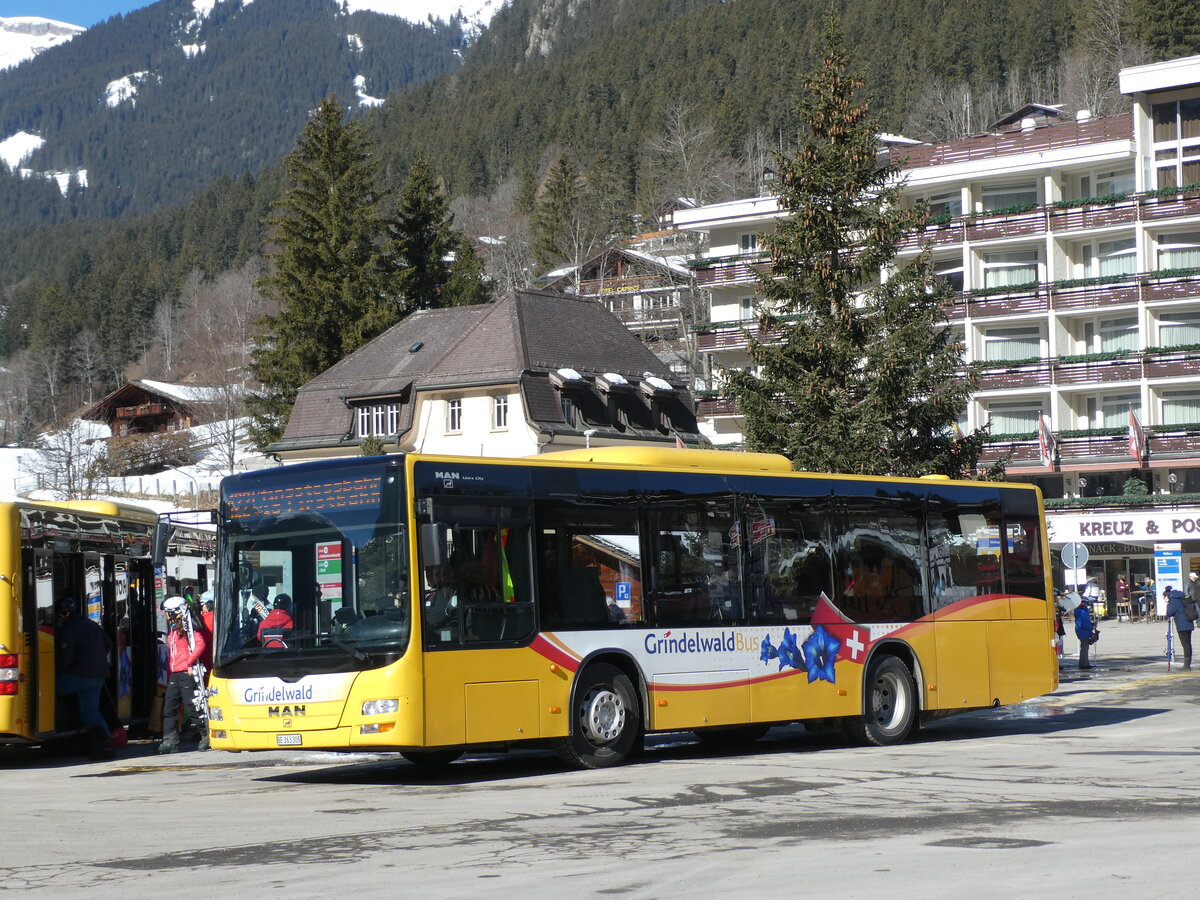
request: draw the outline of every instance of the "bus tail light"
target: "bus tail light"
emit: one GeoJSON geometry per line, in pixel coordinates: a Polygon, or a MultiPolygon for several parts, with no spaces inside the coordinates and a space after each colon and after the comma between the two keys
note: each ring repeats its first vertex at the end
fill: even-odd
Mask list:
{"type": "Polygon", "coordinates": [[[0,695],[16,695],[18,691],[19,673],[17,654],[0,654],[0,695]]]}

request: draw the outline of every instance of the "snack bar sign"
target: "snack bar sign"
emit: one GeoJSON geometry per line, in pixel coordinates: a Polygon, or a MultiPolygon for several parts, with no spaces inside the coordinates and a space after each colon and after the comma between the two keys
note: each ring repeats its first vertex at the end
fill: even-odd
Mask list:
{"type": "Polygon", "coordinates": [[[1046,516],[1050,541],[1056,544],[1080,541],[1089,544],[1136,541],[1173,541],[1200,538],[1200,509],[1189,508],[1160,511],[1144,511],[1123,513],[1115,511],[1055,514],[1046,516]]]}

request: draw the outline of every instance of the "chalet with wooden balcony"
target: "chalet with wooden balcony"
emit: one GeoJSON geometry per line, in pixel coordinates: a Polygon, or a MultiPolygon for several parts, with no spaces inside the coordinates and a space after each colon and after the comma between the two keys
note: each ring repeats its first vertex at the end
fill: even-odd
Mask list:
{"type": "MultiPolygon", "coordinates": [[[[593,300],[605,307],[680,377],[691,381],[698,374],[693,325],[708,318],[707,294],[700,290],[686,254],[679,252],[678,232],[662,232],[675,235],[673,242],[660,243],[660,250],[653,252],[631,246],[608,248],[580,266],[556,270],[539,280],[538,289],[593,300]]],[[[654,243],[658,233],[644,235],[642,243],[654,243]]],[[[674,209],[688,208],[679,204],[674,209]]]]}
{"type": "Polygon", "coordinates": [[[196,425],[211,421],[211,410],[219,392],[216,388],[189,384],[176,384],[142,379],[127,382],[89,407],[81,414],[81,418],[102,423],[110,427],[113,437],[146,434],[158,434],[186,430],[196,425]]]}

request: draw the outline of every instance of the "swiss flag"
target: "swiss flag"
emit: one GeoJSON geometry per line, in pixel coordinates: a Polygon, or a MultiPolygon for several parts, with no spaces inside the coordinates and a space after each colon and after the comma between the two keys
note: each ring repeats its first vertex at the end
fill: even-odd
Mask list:
{"type": "Polygon", "coordinates": [[[870,642],[869,631],[853,622],[834,606],[823,591],[811,620],[813,626],[821,625],[842,643],[838,653],[838,659],[845,659],[862,665],[866,658],[866,652],[870,642]]]}

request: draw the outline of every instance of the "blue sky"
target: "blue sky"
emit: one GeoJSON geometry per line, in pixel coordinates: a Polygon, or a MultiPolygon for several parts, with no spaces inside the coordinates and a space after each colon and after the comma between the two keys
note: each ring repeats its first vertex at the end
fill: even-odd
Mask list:
{"type": "Polygon", "coordinates": [[[33,16],[51,19],[89,28],[113,15],[150,5],[153,0],[0,0],[0,17],[33,16]]]}

